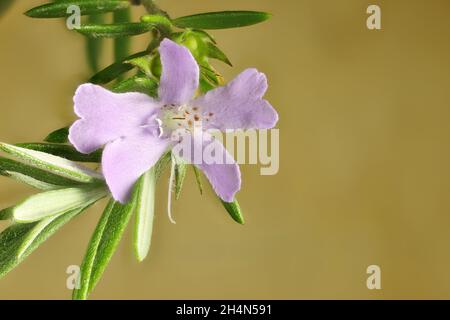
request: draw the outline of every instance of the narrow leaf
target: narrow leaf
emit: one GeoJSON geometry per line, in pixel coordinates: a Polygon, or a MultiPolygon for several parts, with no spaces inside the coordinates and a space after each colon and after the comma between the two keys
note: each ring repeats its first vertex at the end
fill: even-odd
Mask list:
{"type": "Polygon", "coordinates": [[[213,85],[216,86],[220,85],[221,81],[221,76],[215,72],[213,68],[209,64],[205,63],[201,64],[200,65],[200,72],[201,78],[203,78],[205,79],[213,85]]]}
{"type": "Polygon", "coordinates": [[[40,169],[11,159],[0,157],[0,174],[8,177],[17,178],[17,174],[22,175],[46,184],[60,186],[69,186],[80,185],[80,182],[57,175],[57,174],[40,169]]]}
{"type": "Polygon", "coordinates": [[[142,34],[147,32],[153,29],[154,25],[146,23],[138,22],[140,23],[120,23],[104,25],[100,24],[87,24],[83,25],[76,29],[76,31],[86,36],[94,38],[104,38],[106,37],[111,38],[132,36],[142,34]]]}
{"type": "Polygon", "coordinates": [[[181,160],[177,160],[175,167],[175,191],[176,199],[178,200],[180,196],[183,185],[186,175],[188,165],[181,160]]]}
{"type": "Polygon", "coordinates": [[[148,54],[148,51],[143,51],[132,55],[123,60],[124,61],[114,63],[99,72],[93,76],[90,80],[91,83],[98,84],[105,84],[110,82],[118,77],[122,74],[134,68],[132,64],[124,62],[125,61],[148,54]]]}
{"type": "Polygon", "coordinates": [[[222,200],[221,201],[224,207],[230,215],[234,221],[235,221],[240,224],[244,224],[245,222],[239,203],[238,203],[236,199],[234,202],[229,203],[222,200]]]}
{"type": "Polygon", "coordinates": [[[55,185],[44,182],[18,172],[10,171],[5,171],[0,173],[1,174],[5,176],[9,177],[17,181],[31,186],[40,190],[51,190],[59,188],[60,186],[55,185]]]}
{"type": "Polygon", "coordinates": [[[73,291],[73,299],[78,300],[85,300],[96,285],[107,266],[121,238],[135,206],[135,197],[126,205],[111,200],[105,210],[97,226],[91,239],[81,267],[81,271],[80,288],[73,291]]]}
{"type": "Polygon", "coordinates": [[[232,64],[226,55],[217,46],[212,43],[209,42],[207,43],[208,57],[221,61],[229,65],[230,66],[232,66],[232,64]]]}
{"type": "Polygon", "coordinates": [[[0,279],[19,264],[41,244],[46,240],[65,224],[85,209],[85,206],[66,213],[57,217],[43,228],[41,224],[38,228],[40,232],[35,232],[35,227],[40,223],[18,224],[14,224],[3,231],[0,235],[0,279]],[[34,236],[30,238],[30,234],[34,234],[34,236]],[[21,254],[19,255],[19,250],[21,254]]]}
{"type": "Polygon", "coordinates": [[[192,166],[195,176],[196,180],[199,190],[199,191],[202,196],[203,192],[203,186],[201,178],[201,175],[198,169],[193,164],[192,166]]]}
{"type": "Polygon", "coordinates": [[[42,5],[31,9],[24,13],[29,17],[36,18],[57,18],[70,16],[73,12],[67,9],[72,6],[78,6],[80,10],[80,15],[85,15],[111,12],[127,8],[132,4],[128,1],[122,0],[60,0],[55,2],[42,5]]]}
{"type": "Polygon", "coordinates": [[[270,14],[262,12],[246,11],[225,11],[221,12],[215,12],[205,13],[181,17],[173,20],[173,24],[178,27],[183,28],[210,29],[221,29],[242,27],[260,23],[270,18],[270,14]]]}
{"type": "Polygon", "coordinates": [[[19,159],[23,162],[35,167],[52,173],[78,182],[89,183],[102,181],[103,177],[98,173],[66,159],[38,151],[26,149],[4,143],[0,143],[0,149],[9,154],[19,159]]]}
{"type": "Polygon", "coordinates": [[[78,188],[69,188],[47,191],[32,196],[28,198],[21,203],[11,208],[14,220],[20,223],[27,223],[36,221],[73,210],[81,206],[86,206],[97,201],[105,196],[107,193],[106,187],[102,186],[93,187],[78,188]]]}
{"type": "Polygon", "coordinates": [[[155,166],[142,176],[136,186],[136,210],[137,212],[135,225],[134,240],[135,255],[140,262],[144,260],[148,254],[150,248],[151,242],[153,224],[155,200],[155,188],[156,182],[160,177],[164,170],[171,161],[171,152],[169,151],[164,154],[155,165],[155,166]]]}
{"type": "Polygon", "coordinates": [[[65,127],[56,130],[50,133],[44,140],[44,141],[52,143],[67,143],[68,141],[69,127],[65,127]]]}
{"type": "Polygon", "coordinates": [[[171,152],[169,151],[170,152],[166,152],[159,160],[156,164],[155,167],[156,179],[159,179],[166,168],[167,168],[171,161],[171,152]]]}
{"type": "Polygon", "coordinates": [[[148,76],[152,76],[151,68],[151,64],[153,57],[149,55],[145,55],[145,56],[138,57],[133,59],[128,60],[125,62],[131,64],[134,66],[138,67],[144,74],[148,76]]]}
{"type": "Polygon", "coordinates": [[[147,94],[153,97],[157,96],[158,83],[154,80],[150,78],[142,76],[135,76],[130,78],[129,78],[120,82],[113,87],[113,91],[118,93],[131,92],[139,92],[147,94]]]}
{"type": "Polygon", "coordinates": [[[212,84],[203,76],[200,77],[200,82],[199,86],[201,93],[205,94],[206,93],[211,90],[215,88],[216,86],[212,84]]]}
{"type": "Polygon", "coordinates": [[[90,162],[97,163],[101,162],[102,150],[96,151],[90,154],[84,154],[77,151],[73,146],[64,144],[44,143],[20,143],[15,146],[27,149],[43,152],[64,158],[68,160],[80,162],[90,162]]]}
{"type": "Polygon", "coordinates": [[[137,259],[140,263],[145,259],[148,254],[151,244],[155,205],[155,191],[156,179],[155,168],[152,168],[143,175],[138,182],[137,187],[136,212],[136,217],[134,237],[134,251],[137,259]]]}
{"type": "Polygon", "coordinates": [[[61,215],[55,215],[51,217],[46,218],[38,222],[35,226],[27,235],[20,246],[17,251],[17,257],[20,259],[26,252],[28,248],[32,245],[36,238],[40,235],[43,230],[55,220],[63,214],[59,214],[61,215]]]}

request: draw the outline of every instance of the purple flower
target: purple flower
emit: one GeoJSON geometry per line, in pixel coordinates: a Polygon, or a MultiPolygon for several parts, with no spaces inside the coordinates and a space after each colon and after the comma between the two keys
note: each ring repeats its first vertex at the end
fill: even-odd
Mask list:
{"type": "Polygon", "coordinates": [[[204,173],[220,198],[227,202],[232,202],[236,193],[240,188],[241,182],[239,166],[235,162],[222,144],[205,131],[211,129],[265,129],[272,128],[278,120],[278,115],[269,103],[262,98],[267,89],[267,81],[265,75],[254,69],[245,70],[226,86],[215,89],[200,97],[194,98],[199,84],[199,67],[188,49],[166,39],[161,43],[160,50],[162,72],[159,88],[159,98],[156,100],[142,93],[132,93],[116,94],[94,84],[83,84],[77,90],[74,97],[74,111],[80,118],[70,128],[69,140],[81,153],[90,153],[103,146],[102,170],[110,190],[115,200],[124,203],[128,201],[133,186],[140,176],[156,164],[162,155],[183,140],[183,136],[189,136],[193,142],[194,148],[205,148],[212,145],[215,151],[223,154],[224,164],[195,163],[191,156],[183,155],[184,161],[196,164],[204,173]],[[183,132],[179,141],[173,141],[172,133],[179,130],[183,132]],[[195,128],[202,128],[202,134],[197,134],[195,128]]]}

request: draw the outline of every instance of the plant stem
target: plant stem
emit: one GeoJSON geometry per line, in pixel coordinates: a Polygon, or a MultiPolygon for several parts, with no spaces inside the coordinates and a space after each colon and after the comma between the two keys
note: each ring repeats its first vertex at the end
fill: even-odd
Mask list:
{"type": "Polygon", "coordinates": [[[168,18],[170,18],[169,17],[168,13],[160,9],[154,2],[154,0],[141,0],[142,5],[144,6],[149,14],[153,14],[162,15],[168,18]]]}

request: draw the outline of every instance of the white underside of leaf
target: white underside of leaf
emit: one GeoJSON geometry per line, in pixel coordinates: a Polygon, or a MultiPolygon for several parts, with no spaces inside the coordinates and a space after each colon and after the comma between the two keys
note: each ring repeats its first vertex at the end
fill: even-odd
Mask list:
{"type": "Polygon", "coordinates": [[[154,168],[145,173],[142,179],[136,205],[136,218],[135,241],[135,250],[138,261],[143,261],[148,254],[151,244],[155,205],[155,193],[156,177],[154,168]]]}
{"type": "Polygon", "coordinates": [[[15,157],[21,161],[35,167],[75,181],[87,183],[103,180],[103,176],[95,171],[63,158],[38,151],[22,148],[4,143],[0,143],[0,149],[9,154],[15,157]]]}
{"type": "Polygon", "coordinates": [[[24,240],[17,252],[17,258],[20,259],[21,257],[32,244],[34,241],[45,228],[53,221],[64,213],[56,215],[46,218],[42,220],[38,223],[36,225],[30,232],[24,240]]]}
{"type": "Polygon", "coordinates": [[[23,223],[32,222],[63,213],[81,206],[88,205],[98,200],[106,195],[107,191],[105,187],[100,187],[94,188],[68,188],[44,192],[31,196],[24,201],[13,208],[12,209],[13,217],[16,222],[23,223]]]}
{"type": "Polygon", "coordinates": [[[51,190],[59,188],[62,186],[58,186],[51,184],[35,179],[31,177],[18,172],[9,171],[5,171],[6,174],[10,177],[20,182],[24,183],[40,190],[51,190]]]}

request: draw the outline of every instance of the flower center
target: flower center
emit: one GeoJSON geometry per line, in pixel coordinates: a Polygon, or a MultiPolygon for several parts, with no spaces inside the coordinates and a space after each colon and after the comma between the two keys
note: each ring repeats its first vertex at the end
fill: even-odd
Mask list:
{"type": "Polygon", "coordinates": [[[183,132],[193,132],[194,129],[202,127],[202,122],[203,118],[201,113],[198,107],[187,105],[176,105],[173,104],[169,105],[164,105],[157,117],[160,121],[160,125],[161,135],[165,137],[171,136],[172,132],[180,130],[183,132]]]}

